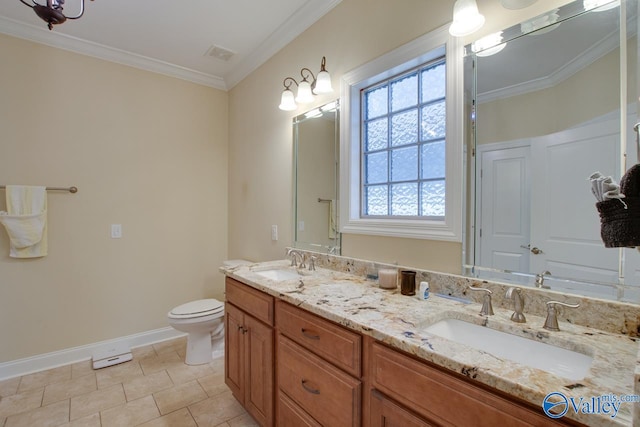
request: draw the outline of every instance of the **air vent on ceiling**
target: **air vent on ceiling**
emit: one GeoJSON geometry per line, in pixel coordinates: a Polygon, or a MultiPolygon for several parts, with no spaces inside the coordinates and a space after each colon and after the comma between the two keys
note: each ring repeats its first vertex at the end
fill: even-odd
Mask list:
{"type": "Polygon", "coordinates": [[[227,61],[236,53],[234,52],[216,45],[212,45],[205,53],[204,56],[214,57],[215,58],[220,59],[224,61],[227,61]]]}

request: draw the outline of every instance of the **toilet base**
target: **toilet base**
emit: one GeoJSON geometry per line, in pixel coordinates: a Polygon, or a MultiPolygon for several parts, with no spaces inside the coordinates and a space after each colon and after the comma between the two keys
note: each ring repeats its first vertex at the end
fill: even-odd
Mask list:
{"type": "Polygon", "coordinates": [[[187,337],[187,342],[185,362],[188,365],[199,365],[208,363],[212,361],[214,357],[218,357],[224,354],[224,329],[222,324],[213,334],[210,332],[190,332],[187,337]]]}
{"type": "Polygon", "coordinates": [[[185,363],[188,365],[199,365],[208,363],[212,361],[212,349],[211,332],[205,332],[201,333],[197,332],[192,332],[188,334],[187,341],[187,345],[185,363]]]}

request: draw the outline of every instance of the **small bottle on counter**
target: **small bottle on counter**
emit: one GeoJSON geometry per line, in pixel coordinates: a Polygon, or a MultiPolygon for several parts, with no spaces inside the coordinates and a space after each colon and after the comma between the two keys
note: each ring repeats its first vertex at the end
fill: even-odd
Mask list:
{"type": "Polygon", "coordinates": [[[430,291],[429,282],[422,281],[424,282],[420,282],[420,285],[417,294],[418,299],[423,300],[428,300],[430,291]]]}

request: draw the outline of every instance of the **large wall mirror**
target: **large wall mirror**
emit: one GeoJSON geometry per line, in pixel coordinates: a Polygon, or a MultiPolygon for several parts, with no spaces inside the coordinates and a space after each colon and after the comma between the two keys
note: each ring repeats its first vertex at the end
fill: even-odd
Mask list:
{"type": "Polygon", "coordinates": [[[338,228],[338,204],[339,120],[339,102],[335,101],[295,117],[293,121],[294,149],[294,247],[340,255],[341,238],[338,228]]]}
{"type": "Polygon", "coordinates": [[[463,270],[468,275],[524,285],[549,287],[553,290],[598,298],[640,303],[640,252],[635,249],[605,248],[600,236],[600,221],[588,177],[597,170],[619,182],[626,169],[637,162],[634,127],[637,120],[637,22],[638,0],[613,1],[594,9],[587,0],[578,0],[501,32],[502,45],[475,43],[465,47],[465,103],[468,112],[467,201],[463,270]]]}

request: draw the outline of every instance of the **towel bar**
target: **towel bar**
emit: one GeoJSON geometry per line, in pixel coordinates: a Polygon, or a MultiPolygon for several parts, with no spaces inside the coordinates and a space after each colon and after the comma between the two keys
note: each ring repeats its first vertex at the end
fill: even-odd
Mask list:
{"type": "MultiPolygon", "coordinates": [[[[74,186],[70,186],[72,187],[46,187],[47,192],[48,191],[67,191],[71,193],[76,193],[78,192],[78,188],[74,186]]],[[[3,185],[1,187],[0,185],[0,189],[4,189],[7,187],[3,185]]]]}

